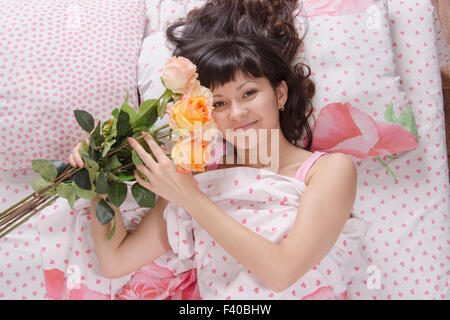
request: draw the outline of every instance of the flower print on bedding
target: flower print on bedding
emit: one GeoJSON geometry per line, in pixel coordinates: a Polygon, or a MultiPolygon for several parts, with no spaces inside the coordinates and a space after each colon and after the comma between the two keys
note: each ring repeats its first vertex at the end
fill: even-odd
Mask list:
{"type": "Polygon", "coordinates": [[[371,6],[374,0],[303,0],[301,5],[303,16],[316,16],[325,15],[340,16],[354,14],[362,12],[366,10],[370,6],[371,6]]]}
{"type": "MultiPolygon", "coordinates": [[[[157,264],[168,268],[175,274],[180,274],[192,268],[197,269],[197,278],[200,295],[203,299],[346,299],[348,282],[363,282],[366,278],[364,261],[359,246],[359,240],[365,233],[368,225],[360,219],[349,218],[335,245],[323,259],[300,279],[287,289],[281,292],[274,292],[269,289],[246,268],[224,250],[189,214],[179,207],[171,203],[167,207],[164,213],[171,250],[156,260],[157,264]]],[[[288,236],[296,218],[299,202],[306,187],[304,183],[294,178],[279,175],[268,170],[245,167],[230,168],[208,171],[195,175],[199,187],[220,207],[235,220],[261,236],[273,242],[280,243],[288,236]]]]}

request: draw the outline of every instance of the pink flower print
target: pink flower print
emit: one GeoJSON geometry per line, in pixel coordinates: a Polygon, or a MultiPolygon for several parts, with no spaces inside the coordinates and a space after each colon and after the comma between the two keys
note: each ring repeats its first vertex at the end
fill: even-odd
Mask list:
{"type": "Polygon", "coordinates": [[[418,144],[415,135],[396,123],[381,121],[376,121],[367,114],[347,103],[331,103],[326,106],[320,111],[312,130],[313,132],[313,140],[311,149],[319,151],[332,152],[340,152],[352,155],[357,158],[364,158],[381,156],[391,154],[416,148],[418,144]]]}
{"type": "Polygon", "coordinates": [[[303,0],[301,7],[301,15],[309,17],[312,16],[330,15],[331,16],[340,16],[360,13],[366,11],[368,7],[373,4],[374,0],[303,0]]]}
{"type": "Polygon", "coordinates": [[[99,292],[90,289],[84,284],[80,284],[80,285],[69,291],[68,298],[70,300],[110,300],[110,295],[108,294],[103,294],[99,292]]]}
{"type": "Polygon", "coordinates": [[[176,276],[169,270],[154,263],[151,263],[137,271],[127,284],[122,289],[119,300],[136,300],[140,299],[145,300],[174,300],[201,299],[197,288],[196,269],[192,269],[177,276],[176,276]]]}
{"type": "Polygon", "coordinates": [[[96,291],[89,289],[85,284],[81,284],[72,289],[67,291],[66,281],[67,279],[63,271],[56,269],[44,270],[44,275],[46,283],[48,298],[56,300],[63,300],[67,299],[72,300],[110,300],[110,295],[100,293],[96,291]]]}
{"type": "Polygon", "coordinates": [[[307,295],[302,298],[302,300],[346,300],[347,298],[347,291],[345,291],[337,296],[334,295],[334,291],[332,287],[330,286],[326,286],[328,287],[322,287],[318,289],[311,294],[307,295]]]}
{"type": "MultiPolygon", "coordinates": [[[[391,158],[390,154],[415,149],[418,145],[418,136],[414,117],[411,108],[407,108],[402,111],[399,118],[395,117],[392,100],[385,112],[385,119],[389,121],[376,121],[367,114],[347,103],[331,103],[324,107],[320,112],[312,129],[313,133],[313,140],[311,148],[313,150],[329,152],[340,152],[348,154],[360,159],[372,157],[376,157],[383,167],[395,178],[396,177],[391,168],[379,157],[384,156],[391,158]]],[[[304,144],[308,143],[305,137],[304,144]]]]}
{"type": "Polygon", "coordinates": [[[66,279],[64,275],[64,272],[60,270],[55,268],[56,269],[44,270],[44,276],[47,288],[47,292],[49,299],[60,300],[64,298],[66,282],[66,279]]]}

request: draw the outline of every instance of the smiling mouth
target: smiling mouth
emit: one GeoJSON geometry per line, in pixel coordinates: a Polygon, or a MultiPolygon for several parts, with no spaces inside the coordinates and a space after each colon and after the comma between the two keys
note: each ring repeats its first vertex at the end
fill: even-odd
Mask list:
{"type": "Polygon", "coordinates": [[[255,121],[255,122],[250,123],[244,126],[233,129],[236,131],[236,130],[240,130],[241,129],[245,131],[246,130],[258,122],[259,121],[255,121]]]}

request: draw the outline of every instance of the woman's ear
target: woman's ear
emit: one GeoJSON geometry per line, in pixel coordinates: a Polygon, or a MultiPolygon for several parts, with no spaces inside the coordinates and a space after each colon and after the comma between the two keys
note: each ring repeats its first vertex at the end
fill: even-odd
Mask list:
{"type": "Polygon", "coordinates": [[[284,106],[287,100],[288,94],[288,88],[286,83],[283,79],[276,89],[277,98],[278,106],[284,106]]]}

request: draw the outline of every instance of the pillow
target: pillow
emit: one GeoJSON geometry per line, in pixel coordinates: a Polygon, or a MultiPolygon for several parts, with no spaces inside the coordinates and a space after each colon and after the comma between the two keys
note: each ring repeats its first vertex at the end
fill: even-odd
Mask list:
{"type": "MultiPolygon", "coordinates": [[[[163,69],[167,61],[172,55],[173,47],[170,48],[164,31],[158,31],[152,33],[143,40],[142,46],[138,61],[138,74],[137,78],[138,86],[138,90],[140,95],[141,101],[157,98],[164,92],[165,88],[162,84],[160,77],[161,77],[163,69]]],[[[168,124],[168,117],[166,113],[162,119],[158,118],[154,125],[156,127],[163,125],[168,124]]],[[[168,147],[172,145],[168,139],[161,139],[168,147]]]]}
{"type": "Polygon", "coordinates": [[[37,158],[66,160],[72,149],[86,134],[78,125],[72,111],[76,109],[83,109],[89,112],[98,120],[110,118],[112,109],[122,106],[128,90],[130,105],[138,106],[136,74],[137,61],[144,30],[145,16],[145,7],[142,0],[111,0],[106,2],[98,0],[59,1],[25,1],[7,0],[2,2],[0,16],[0,170],[31,168],[30,160],[37,158]]]}
{"type": "Polygon", "coordinates": [[[343,2],[332,0],[327,1],[312,0],[303,2],[303,6],[298,10],[295,22],[304,44],[296,62],[303,62],[311,68],[311,77],[316,86],[316,93],[312,100],[314,117],[311,122],[313,133],[312,149],[327,152],[342,152],[359,159],[385,156],[416,148],[418,138],[413,113],[409,107],[406,95],[402,88],[398,71],[396,67],[387,11],[386,0],[359,0],[343,2]]]}

